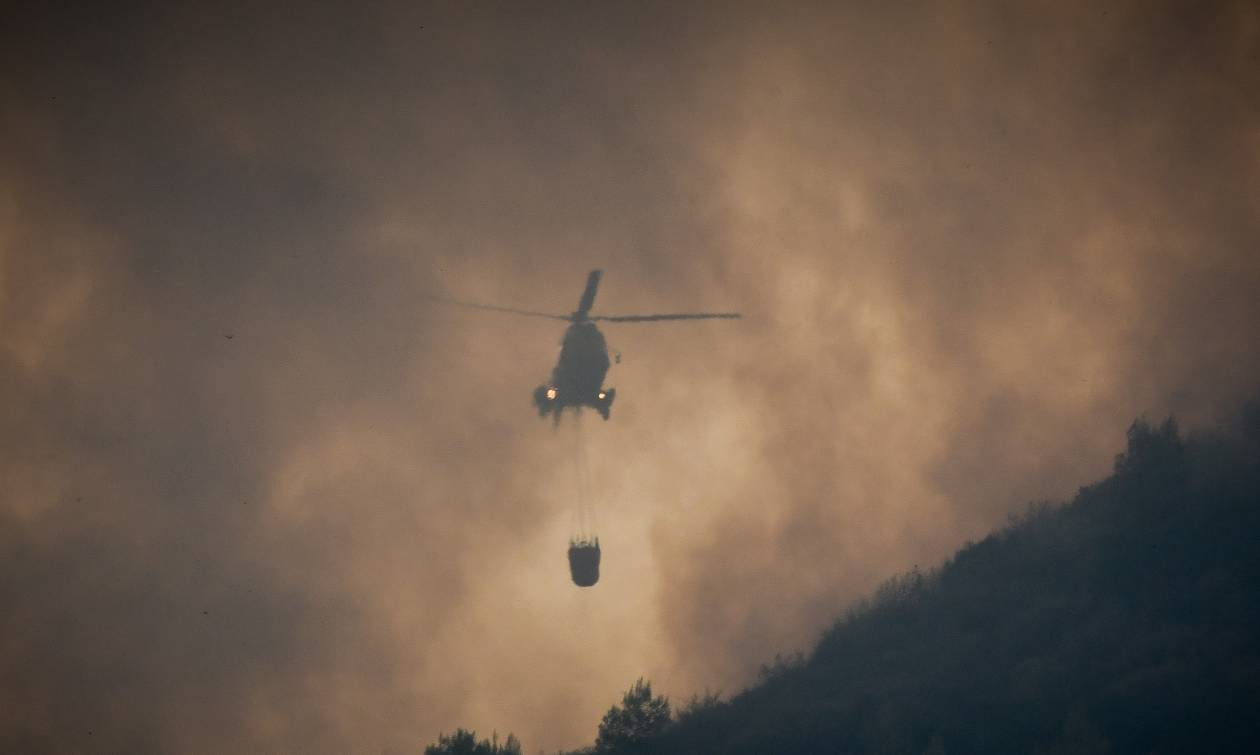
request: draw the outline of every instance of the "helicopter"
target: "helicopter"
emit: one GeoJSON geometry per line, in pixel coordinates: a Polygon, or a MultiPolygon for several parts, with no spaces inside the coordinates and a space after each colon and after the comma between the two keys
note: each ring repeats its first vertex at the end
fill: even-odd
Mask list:
{"type": "Polygon", "coordinates": [[[693,313],[630,315],[590,315],[603,270],[596,269],[589,272],[577,309],[568,315],[540,312],[447,299],[438,299],[446,303],[525,316],[562,320],[570,323],[563,338],[560,354],[549,380],[533,390],[532,401],[541,418],[551,414],[557,423],[564,408],[590,407],[596,410],[604,420],[609,419],[611,407],[616,396],[616,389],[603,385],[610,363],[607,343],[595,322],[651,322],[676,320],[739,319],[740,313],[693,313]]]}

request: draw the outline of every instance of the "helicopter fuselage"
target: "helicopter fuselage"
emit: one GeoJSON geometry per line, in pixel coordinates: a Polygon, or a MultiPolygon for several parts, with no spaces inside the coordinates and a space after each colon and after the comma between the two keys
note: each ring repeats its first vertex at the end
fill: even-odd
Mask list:
{"type": "Polygon", "coordinates": [[[550,382],[540,386],[533,392],[534,403],[542,417],[554,412],[557,420],[562,409],[566,407],[588,407],[596,409],[604,419],[608,418],[611,405],[615,395],[615,389],[606,389],[602,386],[610,365],[605,337],[590,320],[578,320],[569,326],[565,333],[558,361],[553,369],[550,382]]]}
{"type": "Polygon", "coordinates": [[[688,320],[738,319],[741,315],[731,312],[717,312],[617,315],[590,315],[603,271],[597,269],[590,272],[576,310],[566,315],[439,298],[438,301],[479,309],[502,312],[531,317],[561,320],[571,323],[565,333],[559,358],[549,381],[537,387],[533,393],[533,401],[541,417],[552,413],[557,423],[564,407],[592,407],[607,421],[616,394],[615,389],[602,387],[610,364],[607,345],[595,322],[654,322],[688,320]]]}

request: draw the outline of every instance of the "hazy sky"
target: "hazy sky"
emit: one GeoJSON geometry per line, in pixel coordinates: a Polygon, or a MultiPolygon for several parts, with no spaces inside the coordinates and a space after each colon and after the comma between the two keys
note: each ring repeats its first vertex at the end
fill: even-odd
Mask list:
{"type": "Polygon", "coordinates": [[[530,752],[591,742],[601,713],[641,674],[677,700],[708,688],[737,692],[774,653],[807,648],[848,603],[894,573],[935,563],[1035,499],[1061,499],[1107,472],[1133,417],[1177,414],[1189,428],[1205,426],[1260,385],[1260,10],[1255,3],[993,2],[872,4],[577,3],[525,9],[513,4],[156,8],[0,17],[0,744],[30,752],[416,752],[442,730],[515,731],[530,752]],[[599,586],[581,591],[569,582],[564,554],[574,515],[576,427],[539,421],[529,395],[551,370],[564,324],[430,305],[431,293],[566,313],[593,267],[607,271],[595,307],[604,313],[740,309],[744,321],[610,325],[604,332],[625,360],[608,375],[619,393],[611,421],[583,420],[605,561],[599,586]]]}

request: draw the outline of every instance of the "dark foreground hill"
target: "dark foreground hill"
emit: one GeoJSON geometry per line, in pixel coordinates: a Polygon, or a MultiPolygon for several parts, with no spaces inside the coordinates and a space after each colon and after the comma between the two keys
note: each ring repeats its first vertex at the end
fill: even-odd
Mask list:
{"type": "Polygon", "coordinates": [[[657,734],[619,751],[655,753],[1192,753],[1260,752],[1260,411],[1247,412],[1230,432],[1184,440],[1171,420],[1158,427],[1135,422],[1111,478],[1081,490],[1070,504],[1035,506],[1007,528],[964,548],[936,571],[899,576],[829,630],[811,656],[775,664],[758,685],[727,701],[696,704],[657,734]]]}

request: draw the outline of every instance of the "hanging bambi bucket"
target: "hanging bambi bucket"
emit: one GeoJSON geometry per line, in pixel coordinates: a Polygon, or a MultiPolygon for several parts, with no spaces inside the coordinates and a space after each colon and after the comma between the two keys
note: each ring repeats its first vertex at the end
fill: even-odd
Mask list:
{"type": "Polygon", "coordinates": [[[568,557],[572,580],[578,587],[589,587],[595,585],[599,579],[600,549],[598,537],[591,540],[577,539],[571,541],[568,551],[568,557]]]}

